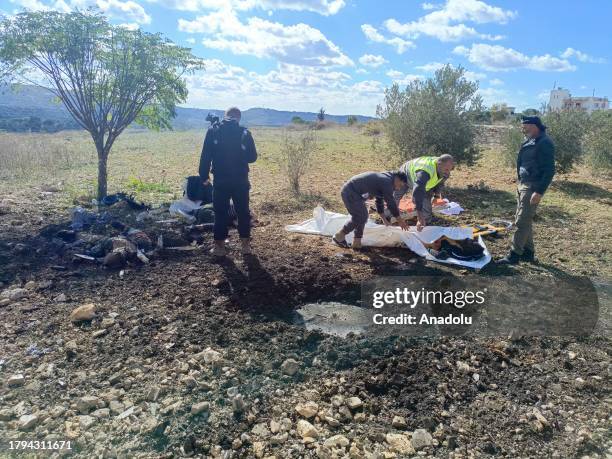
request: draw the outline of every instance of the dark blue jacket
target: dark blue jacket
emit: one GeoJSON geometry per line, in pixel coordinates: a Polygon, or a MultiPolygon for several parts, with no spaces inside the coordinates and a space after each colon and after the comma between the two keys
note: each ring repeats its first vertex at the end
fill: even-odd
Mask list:
{"type": "Polygon", "coordinates": [[[517,160],[517,175],[520,183],[531,185],[534,192],[543,194],[550,184],[555,173],[555,146],[547,134],[543,133],[533,139],[529,139],[523,143],[520,149],[517,160]]]}

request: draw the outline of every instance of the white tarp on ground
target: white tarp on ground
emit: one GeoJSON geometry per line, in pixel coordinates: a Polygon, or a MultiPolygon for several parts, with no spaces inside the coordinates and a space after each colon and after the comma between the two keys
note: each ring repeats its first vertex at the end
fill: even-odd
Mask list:
{"type": "MultiPolygon", "coordinates": [[[[362,240],[363,246],[384,247],[399,247],[406,246],[418,255],[430,260],[450,264],[459,265],[476,269],[481,269],[491,261],[491,256],[480,236],[478,241],[485,250],[484,255],[480,260],[472,261],[466,261],[450,258],[443,260],[437,259],[431,255],[423,244],[430,244],[444,236],[457,240],[471,238],[473,233],[471,228],[427,226],[419,233],[414,226],[407,232],[398,227],[377,224],[368,219],[362,240]]],[[[313,210],[313,218],[296,225],[286,225],[285,230],[292,232],[328,236],[332,236],[351,218],[344,214],[325,211],[322,207],[318,206],[313,210]]],[[[346,237],[348,242],[352,243],[353,232],[346,237]]]]}

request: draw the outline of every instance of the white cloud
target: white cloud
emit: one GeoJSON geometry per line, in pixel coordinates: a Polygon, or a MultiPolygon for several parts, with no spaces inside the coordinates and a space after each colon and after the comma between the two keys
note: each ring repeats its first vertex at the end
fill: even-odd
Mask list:
{"type": "Polygon", "coordinates": [[[574,57],[580,62],[591,63],[604,63],[607,61],[603,58],[597,58],[570,47],[565,50],[560,56],[563,58],[568,59],[574,57]]]}
{"type": "MultiPolygon", "coordinates": [[[[489,107],[494,104],[507,103],[509,96],[508,90],[497,88],[479,88],[478,93],[482,96],[484,104],[489,107]]],[[[508,103],[508,105],[514,106],[514,104],[508,103]]]]}
{"type": "Polygon", "coordinates": [[[270,12],[276,10],[309,11],[324,15],[334,15],[345,6],[345,0],[149,0],[165,7],[178,10],[199,12],[203,10],[215,10],[228,9],[240,11],[245,11],[255,9],[261,9],[270,12]]]}
{"type": "Polygon", "coordinates": [[[505,71],[524,68],[539,71],[572,71],[577,68],[567,60],[555,57],[548,54],[542,55],[528,56],[513,49],[503,47],[498,45],[480,44],[473,44],[470,49],[464,46],[457,46],[453,52],[460,55],[466,56],[470,62],[484,69],[494,71],[505,71]]]}
{"type": "Polygon", "coordinates": [[[376,28],[369,24],[363,24],[361,28],[365,36],[371,41],[377,43],[382,43],[390,45],[396,48],[397,54],[402,54],[409,49],[414,48],[415,44],[411,41],[405,40],[399,37],[387,38],[380,33],[376,28]]]}
{"type": "Polygon", "coordinates": [[[489,80],[489,84],[492,86],[502,86],[504,85],[504,81],[500,79],[496,78],[494,78],[489,80]]]}
{"type": "Polygon", "coordinates": [[[414,67],[419,70],[421,70],[428,73],[432,73],[441,68],[444,67],[445,64],[438,62],[432,62],[419,66],[414,67]]]}
{"type": "Polygon", "coordinates": [[[413,22],[401,23],[394,19],[387,19],[384,24],[388,31],[405,38],[415,39],[423,35],[434,37],[442,41],[458,41],[462,39],[475,37],[483,39],[496,40],[502,39],[504,36],[482,34],[472,27],[468,26],[462,22],[472,22],[477,24],[490,23],[504,24],[517,16],[516,12],[489,5],[482,0],[447,0],[443,7],[427,4],[427,9],[436,9],[413,22]]]}
{"type": "Polygon", "coordinates": [[[125,21],[122,25],[131,28],[137,27],[137,25],[148,24],[151,22],[151,18],[140,4],[132,0],[57,0],[53,1],[43,0],[11,0],[11,2],[25,9],[35,11],[51,10],[63,12],[68,12],[77,9],[83,10],[92,7],[96,7],[110,18],[125,21]]]}
{"type": "Polygon", "coordinates": [[[362,65],[371,67],[376,68],[388,62],[382,55],[376,55],[367,54],[360,56],[359,61],[362,65]]]}
{"type": "Polygon", "coordinates": [[[421,6],[423,9],[424,10],[432,10],[437,8],[438,7],[437,5],[432,3],[429,3],[425,2],[427,3],[422,3],[421,6]]]}
{"type": "Polygon", "coordinates": [[[238,104],[242,107],[267,107],[283,110],[296,110],[317,111],[324,100],[327,113],[352,113],[374,115],[377,104],[381,102],[384,94],[384,87],[381,82],[374,80],[354,82],[348,74],[323,68],[306,67],[280,63],[277,68],[266,73],[249,72],[240,67],[226,64],[217,59],[205,60],[205,71],[187,77],[189,92],[188,105],[207,108],[220,108],[238,104]]]}
{"type": "Polygon", "coordinates": [[[187,43],[192,44],[192,45],[196,43],[196,42],[195,38],[191,37],[185,40],[187,43]]]}
{"type": "Polygon", "coordinates": [[[288,26],[277,22],[273,22],[253,16],[243,23],[232,10],[220,10],[197,18],[191,21],[179,18],[178,27],[180,31],[191,33],[198,33],[205,36],[202,42],[207,47],[219,50],[229,51],[239,55],[249,55],[272,58],[284,63],[315,66],[353,66],[352,60],[342,53],[339,47],[326,38],[319,30],[303,23],[288,26]]]}
{"type": "Polygon", "coordinates": [[[392,69],[388,71],[387,70],[386,74],[393,82],[398,84],[401,86],[405,86],[416,80],[421,80],[425,78],[423,75],[413,74],[406,74],[402,72],[397,70],[392,69]]]}
{"type": "Polygon", "coordinates": [[[484,79],[488,76],[485,73],[477,72],[466,70],[464,74],[465,78],[472,81],[479,81],[484,79]]]}

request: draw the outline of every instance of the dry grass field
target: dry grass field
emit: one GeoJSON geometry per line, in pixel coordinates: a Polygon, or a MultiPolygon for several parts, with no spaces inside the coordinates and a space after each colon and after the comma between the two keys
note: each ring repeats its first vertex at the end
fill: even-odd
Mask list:
{"type": "MultiPolygon", "coordinates": [[[[326,238],[286,233],[283,226],[309,218],[316,205],[343,212],[338,191],[343,182],[358,172],[396,167],[399,161],[384,153],[384,139],[365,135],[360,129],[342,127],[317,131],[317,151],[302,184],[303,195],[290,194],[280,167],[281,129],[253,128],[260,157],[252,169],[252,201],[258,223],[253,232],[256,257],[241,257],[232,231],[229,260],[215,261],[207,252],[212,242],[210,232],[190,251],[161,251],[147,265],[133,264],[120,271],[72,259],[75,250],[53,236],[68,225],[74,205],[90,206],[95,188],[96,160],[90,140],[83,133],[0,135],[0,292],[16,291],[13,298],[0,298],[0,439],[14,440],[72,441],[71,457],[165,458],[190,456],[220,458],[380,458],[429,457],[461,459],[487,457],[605,458],[612,454],[610,419],[610,308],[612,182],[581,169],[555,180],[541,206],[535,232],[539,263],[507,268],[488,266],[477,275],[485,279],[508,276],[531,279],[589,276],[601,287],[600,333],[585,337],[418,338],[326,335],[295,322],[294,310],[306,303],[332,301],[355,304],[363,281],[378,275],[467,277],[468,271],[420,260],[408,250],[390,248],[354,253],[336,247],[326,238]],[[94,319],[78,324],[70,322],[71,311],[84,304],[94,304],[94,319]]],[[[125,191],[156,207],[180,197],[183,178],[196,173],[203,132],[125,132],[109,157],[109,192],[125,191]]],[[[475,167],[455,170],[445,195],[467,209],[461,215],[437,220],[439,225],[465,225],[512,217],[515,205],[514,171],[502,165],[496,139],[483,139],[483,155],[475,167]]],[[[87,244],[120,232],[109,225],[77,235],[87,244]]],[[[133,212],[117,204],[107,210],[130,227],[140,225],[133,212]]],[[[508,235],[485,240],[495,258],[505,253],[511,240],[508,235]]],[[[1,457],[18,454],[2,449],[1,457]]]]}

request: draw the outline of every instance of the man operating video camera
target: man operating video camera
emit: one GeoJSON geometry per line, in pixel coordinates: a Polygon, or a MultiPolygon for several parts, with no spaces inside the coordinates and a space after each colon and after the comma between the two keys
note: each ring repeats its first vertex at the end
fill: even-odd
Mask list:
{"type": "Polygon", "coordinates": [[[215,214],[214,233],[214,246],[211,251],[213,255],[221,257],[226,255],[225,239],[228,235],[228,211],[232,200],[238,218],[238,230],[241,241],[241,252],[246,255],[253,252],[250,244],[251,230],[251,221],[249,205],[249,195],[250,185],[248,176],[250,163],[256,162],[257,154],[253,138],[249,130],[239,125],[241,117],[241,111],[236,107],[231,107],[226,111],[223,119],[219,123],[211,115],[206,119],[212,123],[206,134],[200,160],[199,175],[204,183],[208,183],[210,179],[210,172],[214,175],[213,206],[215,214]]]}

